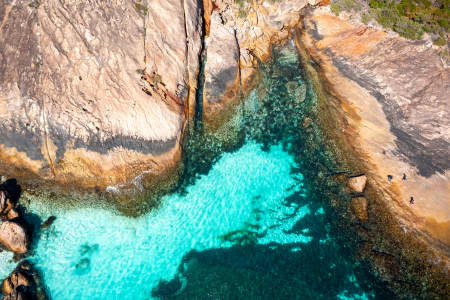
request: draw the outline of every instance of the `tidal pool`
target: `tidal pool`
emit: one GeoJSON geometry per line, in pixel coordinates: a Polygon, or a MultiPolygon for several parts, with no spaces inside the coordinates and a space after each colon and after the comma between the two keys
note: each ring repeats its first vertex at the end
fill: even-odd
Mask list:
{"type": "Polygon", "coordinates": [[[344,244],[332,222],[331,210],[324,205],[324,189],[331,189],[332,185],[322,186],[315,181],[316,175],[333,169],[333,160],[326,155],[314,123],[306,129],[303,124],[306,115],[312,116],[315,102],[311,87],[303,77],[296,50],[291,42],[283,47],[273,49],[274,60],[263,67],[261,85],[242,103],[241,112],[232,121],[244,136],[229,153],[223,150],[219,139],[200,133],[190,138],[185,155],[190,161],[186,165],[186,182],[180,190],[162,198],[160,206],[137,218],[129,218],[109,210],[85,207],[66,209],[33,201],[28,208],[44,219],[54,214],[58,219],[48,228],[43,230],[32,254],[31,259],[42,274],[52,300],[85,299],[361,299],[377,299],[380,295],[372,276],[352,256],[354,251],[344,244]]]}

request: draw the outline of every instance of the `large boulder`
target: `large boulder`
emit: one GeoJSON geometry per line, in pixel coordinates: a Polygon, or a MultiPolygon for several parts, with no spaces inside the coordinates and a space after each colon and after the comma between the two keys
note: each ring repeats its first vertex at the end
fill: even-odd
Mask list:
{"type": "Polygon", "coordinates": [[[20,225],[14,222],[7,221],[0,224],[0,242],[3,246],[9,250],[19,254],[25,254],[28,250],[28,239],[24,228],[20,225]]]}
{"type": "Polygon", "coordinates": [[[0,164],[6,176],[18,178],[24,183],[49,183],[37,186],[41,189],[58,186],[103,192],[109,185],[119,190],[125,185],[133,185],[133,180],[140,175],[160,174],[172,168],[180,158],[180,138],[184,120],[184,106],[196,85],[199,52],[201,47],[202,17],[198,1],[191,0],[141,1],[70,1],[48,0],[32,6],[29,1],[0,1],[0,110],[0,164]],[[148,87],[147,78],[159,77],[158,86],[148,87]]]}
{"type": "Polygon", "coordinates": [[[363,192],[366,185],[367,179],[368,178],[364,175],[359,175],[361,176],[350,177],[348,181],[348,185],[350,189],[354,192],[358,193],[362,193],[363,192]]]}
{"type": "Polygon", "coordinates": [[[30,282],[26,277],[26,276],[16,269],[13,273],[2,282],[2,293],[6,295],[11,294],[12,294],[14,290],[18,288],[20,286],[28,287],[30,286],[30,282]]]}

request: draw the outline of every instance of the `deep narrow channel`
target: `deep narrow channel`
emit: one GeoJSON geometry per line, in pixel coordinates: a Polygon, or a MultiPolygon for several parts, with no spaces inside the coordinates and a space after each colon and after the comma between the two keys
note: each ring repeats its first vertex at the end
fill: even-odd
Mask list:
{"type": "Polygon", "coordinates": [[[314,109],[317,100],[301,69],[295,47],[289,42],[283,47],[274,49],[274,60],[262,67],[262,82],[242,104],[241,113],[235,120],[246,139],[237,140],[233,152],[221,152],[220,143],[207,143],[202,139],[206,133],[200,132],[187,146],[186,155],[191,155],[186,173],[193,178],[180,186],[180,191],[164,197],[158,208],[138,218],[128,218],[107,210],[82,207],[69,210],[60,209],[35,202],[29,208],[44,219],[55,214],[57,219],[49,230],[43,231],[32,258],[42,273],[52,299],[151,299],[155,298],[202,299],[372,299],[389,297],[378,289],[370,274],[354,259],[333,224],[331,215],[323,200],[323,189],[340,191],[338,186],[319,186],[321,175],[334,170],[336,163],[324,150],[320,134],[313,121],[314,109]]]}

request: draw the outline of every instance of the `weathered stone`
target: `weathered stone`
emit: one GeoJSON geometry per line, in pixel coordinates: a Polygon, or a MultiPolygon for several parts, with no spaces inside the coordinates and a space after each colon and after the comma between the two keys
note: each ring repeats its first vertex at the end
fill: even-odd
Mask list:
{"type": "Polygon", "coordinates": [[[25,254],[28,250],[28,239],[26,235],[25,230],[19,224],[9,221],[5,221],[0,226],[0,243],[9,250],[15,252],[19,254],[25,254]]]}
{"type": "Polygon", "coordinates": [[[36,8],[30,8],[27,1],[0,1],[0,101],[0,164],[8,176],[18,178],[23,182],[33,182],[37,179],[62,185],[72,184],[82,188],[101,191],[112,185],[119,187],[131,183],[133,179],[142,174],[159,174],[172,167],[180,157],[179,138],[183,123],[183,106],[187,99],[189,89],[196,87],[202,18],[198,1],[188,0],[149,1],[138,6],[134,1],[66,1],[50,0],[41,2],[36,8]],[[146,83],[141,78],[142,74],[159,73],[164,92],[142,91],[146,83]],[[70,20],[70,26],[60,26],[70,20]]]}
{"type": "Polygon", "coordinates": [[[363,222],[367,222],[368,218],[368,203],[366,198],[362,197],[355,197],[357,198],[352,198],[352,207],[353,211],[357,218],[363,222]]]}
{"type": "Polygon", "coordinates": [[[0,213],[4,213],[3,212],[7,206],[7,201],[6,192],[2,190],[0,190],[0,213]]]}
{"type": "Polygon", "coordinates": [[[219,13],[214,11],[211,17],[211,26],[210,33],[207,44],[207,62],[205,68],[205,79],[203,103],[207,114],[211,106],[223,100],[224,95],[228,89],[234,85],[237,81],[239,73],[239,49],[233,28],[230,23],[225,23],[219,13]]]}
{"type": "Polygon", "coordinates": [[[26,286],[26,287],[30,286],[30,282],[29,281],[21,272],[15,271],[11,274],[10,279],[10,281],[14,289],[16,289],[20,286],[26,286]]]}
{"type": "Polygon", "coordinates": [[[24,294],[24,293],[20,291],[15,290],[10,294],[8,295],[3,297],[2,300],[25,300],[27,299],[24,294]]]}
{"type": "Polygon", "coordinates": [[[11,282],[9,277],[8,277],[4,279],[2,283],[2,293],[6,295],[8,295],[12,293],[14,289],[14,287],[12,283],[11,282]]]}
{"type": "Polygon", "coordinates": [[[6,295],[10,295],[15,296],[19,293],[18,289],[22,289],[23,291],[23,287],[30,287],[30,282],[26,277],[26,276],[16,269],[13,273],[2,282],[2,293],[6,295]]]}
{"type": "Polygon", "coordinates": [[[20,216],[17,210],[13,208],[12,208],[8,211],[7,215],[7,219],[10,220],[17,218],[20,216]]]}
{"type": "Polygon", "coordinates": [[[348,180],[348,185],[350,189],[354,192],[358,193],[362,193],[364,191],[365,185],[366,187],[367,177],[364,175],[359,175],[361,176],[350,177],[348,180]]]}

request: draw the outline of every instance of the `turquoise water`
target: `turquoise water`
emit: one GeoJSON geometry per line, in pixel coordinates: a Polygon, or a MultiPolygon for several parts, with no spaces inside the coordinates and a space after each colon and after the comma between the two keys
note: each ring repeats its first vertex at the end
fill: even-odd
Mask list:
{"type": "MultiPolygon", "coordinates": [[[[307,81],[303,78],[295,48],[289,43],[284,47],[273,49],[274,60],[263,67],[261,84],[243,103],[230,128],[241,133],[232,146],[223,146],[221,139],[199,129],[189,138],[185,153],[185,176],[178,191],[161,199],[161,205],[138,218],[129,218],[106,209],[82,207],[75,209],[66,209],[32,201],[28,208],[43,220],[53,215],[57,217],[53,225],[42,231],[30,258],[43,275],[50,297],[55,300],[86,299],[359,299],[389,299],[378,290],[373,278],[361,264],[353,259],[353,249],[347,245],[334,221],[335,216],[326,204],[329,192],[339,195],[339,188],[328,182],[323,174],[332,171],[336,164],[325,151],[314,123],[307,129],[303,128],[302,121],[305,115],[314,116],[315,98],[307,81]]],[[[8,274],[13,265],[4,253],[0,253],[0,269],[8,274]]]]}
{"type": "MultiPolygon", "coordinates": [[[[184,197],[177,194],[165,197],[161,208],[137,219],[128,218],[98,209],[82,209],[59,213],[51,231],[43,234],[37,246],[35,259],[36,266],[42,270],[53,299],[148,299],[152,290],[160,280],[172,280],[184,255],[193,250],[201,251],[207,249],[232,246],[233,242],[224,240],[223,235],[235,231],[235,236],[247,231],[264,234],[257,242],[263,244],[309,243],[312,237],[288,232],[296,222],[310,212],[307,206],[284,205],[284,200],[292,194],[302,192],[302,175],[290,173],[296,165],[292,157],[279,146],[272,146],[268,152],[262,151],[260,145],[249,142],[236,152],[225,154],[213,167],[207,176],[201,177],[195,184],[187,188],[187,193],[184,197]]],[[[44,216],[54,212],[43,210],[42,206],[31,206],[32,210],[44,216]]]]}
{"type": "MultiPolygon", "coordinates": [[[[224,154],[213,166],[209,173],[187,188],[185,195],[174,194],[164,198],[160,208],[136,219],[121,216],[105,210],[84,208],[67,211],[54,211],[49,207],[35,203],[29,208],[44,218],[56,214],[57,219],[48,231],[43,231],[32,259],[42,272],[52,298],[56,300],[79,299],[152,299],[152,293],[161,281],[169,281],[175,278],[181,283],[170,293],[182,295],[184,287],[191,283],[178,271],[185,256],[189,253],[236,247],[259,246],[275,249],[283,245],[288,245],[289,251],[295,255],[301,255],[302,247],[313,242],[310,228],[304,228],[299,232],[293,231],[295,225],[308,216],[322,226],[323,209],[316,207],[313,212],[306,204],[285,201],[294,195],[305,196],[303,177],[299,172],[291,172],[298,167],[293,158],[279,146],[273,146],[267,151],[263,151],[260,144],[248,142],[236,152],[224,154]]],[[[325,235],[317,241],[325,249],[329,247],[330,239],[325,235]]],[[[354,277],[345,283],[357,289],[357,281],[354,277]]],[[[338,298],[346,299],[346,290],[343,286],[338,298]]],[[[365,295],[355,293],[351,299],[366,299],[365,295]]]]}

